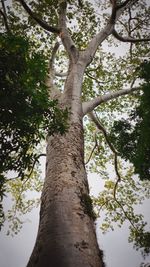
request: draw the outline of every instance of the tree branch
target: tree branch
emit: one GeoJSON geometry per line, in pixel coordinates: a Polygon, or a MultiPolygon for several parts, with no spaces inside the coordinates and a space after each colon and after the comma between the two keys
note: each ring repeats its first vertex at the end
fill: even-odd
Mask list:
{"type": "Polygon", "coordinates": [[[150,41],[150,38],[145,38],[135,39],[129,36],[125,37],[123,37],[119,34],[117,32],[114,28],[112,32],[112,33],[115,38],[122,42],[128,42],[132,43],[145,42],[150,41]]]}
{"type": "Polygon", "coordinates": [[[115,23],[116,15],[117,9],[117,5],[116,0],[112,0],[110,1],[112,5],[112,10],[111,19],[112,23],[115,23]]]}
{"type": "Polygon", "coordinates": [[[112,9],[111,20],[114,20],[112,21],[116,22],[120,16],[126,9],[131,7],[131,6],[137,2],[139,1],[137,0],[127,0],[123,2],[125,3],[117,4],[116,0],[111,0],[112,5],[112,9]]]}
{"type": "MultiPolygon", "coordinates": [[[[91,112],[88,114],[91,119],[95,124],[96,126],[103,134],[107,143],[114,155],[114,162],[115,170],[117,177],[117,179],[114,186],[113,193],[113,197],[115,201],[121,209],[126,218],[130,223],[135,230],[137,230],[137,228],[132,221],[129,214],[125,210],[121,202],[118,200],[116,195],[119,182],[121,181],[121,177],[119,172],[118,169],[118,153],[111,142],[110,141],[107,133],[106,130],[99,120],[93,113],[94,112],[91,112]]],[[[107,200],[101,207],[108,203],[109,201],[107,200]]]]}
{"type": "Polygon", "coordinates": [[[49,69],[48,76],[46,80],[46,86],[48,87],[49,91],[49,97],[52,99],[59,99],[61,95],[61,93],[55,85],[53,81],[55,76],[54,62],[56,55],[58,49],[60,44],[58,43],[60,42],[56,42],[53,48],[51,56],[49,62],[49,69]]]}
{"type": "Polygon", "coordinates": [[[51,26],[41,19],[37,17],[26,3],[24,0],[15,0],[20,3],[26,11],[39,25],[44,29],[50,32],[60,34],[60,29],[56,27],[51,26]]]}
{"type": "Polygon", "coordinates": [[[30,177],[34,169],[36,162],[38,162],[39,158],[44,156],[45,158],[46,156],[46,154],[44,153],[40,153],[42,154],[37,155],[34,160],[33,164],[29,173],[30,174],[25,175],[25,177],[23,178],[17,177],[19,176],[11,178],[10,178],[5,181],[7,182],[18,179],[24,180],[25,179],[25,181],[23,181],[23,184],[25,184],[30,177]]]}
{"type": "Polygon", "coordinates": [[[133,87],[135,88],[125,89],[124,89],[117,91],[108,93],[102,96],[99,96],[94,99],[91,100],[83,103],[82,106],[83,112],[83,116],[90,112],[94,110],[94,108],[95,108],[102,103],[104,103],[108,101],[116,98],[123,95],[126,95],[133,92],[142,89],[139,87],[133,87]]]}
{"type": "Polygon", "coordinates": [[[119,5],[117,5],[116,0],[111,0],[112,6],[112,12],[109,20],[107,24],[103,30],[93,37],[93,38],[88,45],[85,51],[82,52],[83,57],[86,64],[86,66],[90,64],[100,44],[113,32],[114,26],[116,22],[126,9],[132,6],[138,0],[127,0],[123,3],[119,5]]]}
{"type": "Polygon", "coordinates": [[[133,4],[138,1],[137,0],[126,0],[126,1],[124,1],[125,2],[120,4],[118,7],[120,10],[121,8],[127,8],[132,5],[131,4],[133,4]],[[133,2],[133,3],[132,2],[133,2]]]}
{"type": "Polygon", "coordinates": [[[66,77],[68,74],[68,72],[61,72],[63,73],[54,71],[55,76],[60,77],[66,77]]]}
{"type": "Polygon", "coordinates": [[[1,0],[3,12],[0,8],[0,12],[3,17],[5,27],[7,32],[10,32],[10,30],[7,19],[6,6],[5,8],[4,0],[1,0]]]}
{"type": "Polygon", "coordinates": [[[49,70],[51,73],[52,71],[54,75],[60,77],[66,77],[67,76],[67,72],[65,73],[61,73],[56,71],[54,67],[54,63],[56,55],[57,52],[60,45],[60,43],[58,42],[56,42],[53,49],[51,57],[49,61],[49,70]]]}
{"type": "Polygon", "coordinates": [[[103,83],[104,82],[100,81],[96,78],[90,74],[89,73],[88,71],[85,71],[85,74],[90,78],[98,83],[99,85],[103,83]]]}
{"type": "Polygon", "coordinates": [[[56,42],[53,48],[51,57],[49,61],[49,66],[50,70],[53,70],[54,68],[54,62],[56,55],[57,52],[60,45],[60,43],[58,42],[56,42]]]}
{"type": "Polygon", "coordinates": [[[86,166],[89,162],[90,161],[95,149],[97,148],[95,147],[98,147],[97,137],[96,136],[96,131],[95,134],[95,143],[92,149],[89,157],[85,163],[86,166]]]}
{"type": "Polygon", "coordinates": [[[66,50],[68,54],[70,59],[73,61],[77,61],[78,59],[79,54],[78,50],[75,45],[75,44],[72,39],[69,32],[68,32],[66,24],[66,16],[67,2],[66,0],[62,0],[60,4],[59,13],[59,21],[60,35],[59,35],[66,50]]]}
{"type": "Polygon", "coordinates": [[[113,145],[110,141],[106,130],[103,125],[102,125],[100,121],[93,113],[94,112],[90,112],[88,115],[95,124],[96,126],[103,134],[107,143],[114,155],[114,162],[115,170],[117,177],[118,182],[122,180],[121,179],[118,169],[118,163],[117,156],[118,158],[118,153],[113,145]]]}
{"type": "Polygon", "coordinates": [[[90,64],[93,59],[96,52],[99,46],[111,33],[113,29],[113,24],[109,22],[108,23],[102,31],[101,31],[96,35],[95,35],[88,45],[86,49],[86,50],[81,52],[83,58],[86,65],[86,66],[90,64]]]}

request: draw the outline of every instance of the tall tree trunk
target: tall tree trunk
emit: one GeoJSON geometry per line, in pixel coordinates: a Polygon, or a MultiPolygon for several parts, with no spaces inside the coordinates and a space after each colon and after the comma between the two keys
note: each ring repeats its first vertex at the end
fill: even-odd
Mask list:
{"type": "Polygon", "coordinates": [[[69,131],[63,136],[57,135],[49,138],[47,148],[46,178],[43,189],[41,201],[40,221],[38,234],[35,246],[29,262],[28,267],[34,266],[39,267],[101,267],[100,258],[100,252],[97,244],[93,220],[91,216],[90,206],[88,200],[89,191],[84,163],[83,130],[81,124],[74,123],[70,127],[69,131]]]}
{"type": "Polygon", "coordinates": [[[98,247],[94,226],[94,222],[92,217],[93,213],[89,196],[89,192],[86,172],[84,164],[84,141],[82,119],[82,111],[80,95],[80,88],[82,83],[83,71],[80,64],[78,68],[77,65],[73,65],[72,70],[67,77],[64,93],[64,98],[63,102],[70,108],[69,128],[65,135],[62,136],[57,134],[48,138],[47,151],[46,176],[41,199],[41,205],[39,229],[35,246],[27,267],[102,267],[100,251],[98,247]]]}

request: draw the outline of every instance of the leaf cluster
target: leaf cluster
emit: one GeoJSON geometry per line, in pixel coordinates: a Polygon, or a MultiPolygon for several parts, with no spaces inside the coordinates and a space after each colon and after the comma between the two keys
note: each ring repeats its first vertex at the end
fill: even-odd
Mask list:
{"type": "Polygon", "coordinates": [[[149,255],[150,251],[150,232],[144,232],[142,228],[141,231],[142,232],[136,230],[136,232],[133,228],[129,229],[131,230],[129,241],[129,242],[133,242],[134,246],[135,249],[136,247],[136,250],[142,249],[142,254],[145,258],[146,255],[149,255]]]}
{"type": "Polygon", "coordinates": [[[142,214],[136,213],[134,208],[136,204],[137,205],[142,204],[144,199],[143,194],[149,196],[149,181],[138,181],[133,175],[133,170],[131,169],[126,172],[126,173],[119,184],[115,193],[115,181],[111,180],[106,180],[104,187],[104,190],[100,193],[98,197],[93,200],[95,205],[101,216],[104,211],[104,217],[102,223],[100,227],[104,234],[110,230],[114,230],[116,225],[120,228],[126,222],[128,222],[130,231],[128,240],[133,243],[133,245],[136,250],[140,250],[143,256],[148,255],[150,251],[149,242],[149,233],[146,229],[147,223],[145,222],[142,214]]]}
{"type": "Polygon", "coordinates": [[[150,62],[145,62],[140,65],[139,71],[139,77],[145,80],[142,86],[143,93],[139,97],[139,104],[137,108],[132,112],[130,114],[128,119],[124,119],[117,121],[115,121],[111,131],[110,137],[117,149],[121,157],[125,159],[130,161],[134,165],[135,169],[135,173],[139,174],[141,180],[147,179],[150,180],[150,118],[150,104],[149,106],[150,100],[150,62]]]}

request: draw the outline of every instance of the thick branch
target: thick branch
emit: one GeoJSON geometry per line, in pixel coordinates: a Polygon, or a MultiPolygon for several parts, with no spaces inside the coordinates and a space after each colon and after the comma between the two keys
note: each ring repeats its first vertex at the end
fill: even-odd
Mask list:
{"type": "Polygon", "coordinates": [[[58,42],[56,42],[54,47],[52,53],[51,57],[49,61],[49,71],[52,72],[53,72],[54,76],[62,77],[66,77],[67,76],[67,72],[65,73],[57,72],[54,67],[54,63],[57,51],[60,45],[60,43],[58,42]]]}
{"type": "Polygon", "coordinates": [[[76,48],[75,44],[72,39],[69,32],[68,32],[66,24],[66,16],[67,2],[66,0],[62,0],[60,4],[59,15],[59,26],[61,30],[60,35],[59,35],[66,50],[68,54],[70,59],[77,62],[79,53],[77,48],[76,48]]]}
{"type": "Polygon", "coordinates": [[[111,0],[112,8],[111,20],[114,24],[116,18],[117,6],[116,0],[111,0]]]}
{"type": "Polygon", "coordinates": [[[120,96],[128,94],[133,92],[134,91],[140,90],[140,87],[134,87],[136,88],[124,89],[114,92],[111,92],[106,94],[102,96],[99,96],[92,100],[87,102],[84,102],[82,107],[83,109],[83,116],[90,112],[95,108],[102,103],[103,103],[116,98],[120,96]]]}
{"type": "Polygon", "coordinates": [[[82,55],[84,59],[85,64],[88,65],[90,64],[93,59],[96,52],[99,46],[111,33],[113,29],[113,24],[109,22],[102,31],[101,31],[96,35],[93,38],[88,45],[85,51],[82,52],[82,55]]]}
{"type": "Polygon", "coordinates": [[[123,12],[128,8],[129,8],[134,4],[138,2],[138,0],[127,0],[120,4],[119,3],[118,5],[116,0],[111,0],[112,5],[112,9],[111,20],[114,19],[114,21],[118,20],[118,19],[123,12]]]}
{"type": "Polygon", "coordinates": [[[116,22],[126,9],[133,5],[138,0],[128,0],[121,4],[122,5],[117,5],[116,2],[116,0],[111,0],[112,4],[112,12],[109,20],[105,28],[96,35],[93,38],[88,45],[85,51],[83,52],[82,52],[86,65],[90,64],[100,44],[113,32],[114,26],[116,22]]]}
{"type": "Polygon", "coordinates": [[[143,42],[150,41],[150,38],[145,38],[135,39],[129,36],[125,37],[123,37],[119,34],[117,33],[115,29],[114,29],[112,33],[115,38],[122,42],[128,42],[132,43],[143,42]]]}
{"type": "Polygon", "coordinates": [[[56,55],[57,52],[60,45],[59,42],[56,42],[53,49],[51,57],[49,61],[49,66],[50,70],[54,69],[54,62],[56,55]]]}
{"type": "Polygon", "coordinates": [[[46,84],[49,90],[49,95],[51,99],[59,99],[61,95],[61,94],[60,90],[58,90],[53,81],[55,76],[54,62],[56,55],[58,49],[60,44],[58,43],[60,42],[56,42],[53,48],[50,60],[49,61],[49,71],[48,76],[46,80],[46,84]]]}
{"type": "Polygon", "coordinates": [[[26,11],[39,25],[46,30],[50,32],[59,34],[60,33],[60,29],[59,29],[56,27],[51,26],[44,21],[37,17],[29,7],[24,0],[15,0],[19,2],[20,2],[23,7],[26,11]]]}

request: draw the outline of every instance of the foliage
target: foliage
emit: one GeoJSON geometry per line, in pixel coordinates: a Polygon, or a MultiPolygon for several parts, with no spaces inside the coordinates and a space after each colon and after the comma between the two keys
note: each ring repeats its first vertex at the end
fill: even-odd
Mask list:
{"type": "Polygon", "coordinates": [[[43,184],[43,180],[41,179],[40,162],[39,162],[37,163],[36,164],[36,170],[35,168],[30,176],[25,176],[23,180],[19,179],[20,178],[15,179],[11,179],[7,181],[7,195],[10,195],[12,198],[12,205],[5,214],[5,219],[8,223],[7,228],[7,235],[15,236],[13,235],[18,233],[21,229],[23,225],[26,221],[26,216],[25,218],[26,213],[31,212],[31,210],[38,207],[39,205],[40,200],[39,196],[42,189],[43,184]],[[34,194],[34,199],[33,197],[34,194]]]}
{"type": "Polygon", "coordinates": [[[146,229],[147,224],[144,220],[143,215],[135,212],[135,206],[142,204],[145,198],[150,198],[150,192],[149,181],[138,182],[136,177],[133,176],[134,172],[133,169],[126,168],[122,173],[120,169],[121,175],[121,180],[118,184],[116,189],[116,182],[112,178],[105,181],[104,189],[97,198],[94,198],[94,203],[101,218],[101,214],[104,214],[104,218],[100,226],[101,230],[105,233],[110,229],[114,231],[116,226],[121,227],[126,221],[129,225],[130,233],[128,240],[134,244],[134,248],[140,249],[143,255],[145,256],[150,253],[149,238],[150,233],[146,229]]]}
{"type": "Polygon", "coordinates": [[[117,121],[115,121],[110,134],[111,139],[115,145],[121,157],[125,159],[130,161],[134,165],[135,169],[135,173],[139,174],[141,180],[147,179],[150,180],[150,118],[150,104],[149,106],[150,100],[150,62],[146,62],[142,63],[139,69],[139,74],[140,78],[144,79],[145,83],[141,87],[143,93],[139,97],[139,104],[134,111],[130,113],[128,118],[117,121]]]}
{"type": "Polygon", "coordinates": [[[0,181],[1,187],[0,193],[2,199],[5,189],[4,184],[7,178],[6,177],[8,171],[14,171],[23,180],[25,173],[30,172],[34,163],[38,156],[35,149],[42,139],[45,139],[46,134],[52,134],[55,132],[64,133],[66,129],[67,110],[60,110],[57,105],[57,101],[53,101],[49,99],[48,91],[45,83],[47,72],[47,65],[44,57],[41,52],[32,52],[31,48],[33,44],[26,38],[15,35],[1,34],[0,39],[0,66],[1,74],[0,111],[0,141],[1,145],[0,162],[0,169],[1,177],[0,181]]]}

